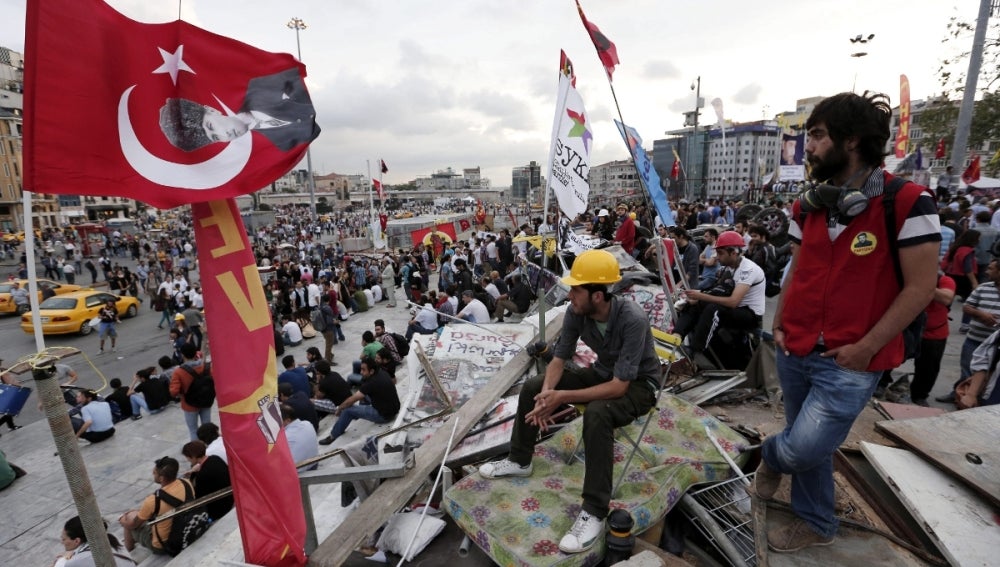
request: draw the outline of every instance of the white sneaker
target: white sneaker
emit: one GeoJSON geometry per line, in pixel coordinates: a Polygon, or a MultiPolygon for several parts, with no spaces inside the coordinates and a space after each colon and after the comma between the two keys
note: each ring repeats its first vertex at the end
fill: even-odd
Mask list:
{"type": "Polygon", "coordinates": [[[493,479],[496,478],[516,476],[517,477],[529,477],[532,473],[532,464],[522,467],[522,466],[507,459],[488,463],[481,466],[479,470],[480,474],[485,478],[493,479]]]}
{"type": "Polygon", "coordinates": [[[604,520],[595,517],[584,511],[581,511],[574,524],[566,535],[559,541],[559,548],[563,553],[573,554],[582,552],[591,548],[604,533],[604,520]]]}

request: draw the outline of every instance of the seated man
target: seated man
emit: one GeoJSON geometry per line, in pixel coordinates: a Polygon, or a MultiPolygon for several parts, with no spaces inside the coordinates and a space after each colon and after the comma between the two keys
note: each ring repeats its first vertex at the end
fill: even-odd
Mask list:
{"type": "Polygon", "coordinates": [[[287,315],[282,317],[282,334],[283,344],[287,346],[298,346],[303,341],[303,335],[301,329],[296,321],[291,319],[287,315]]]}
{"type": "Polygon", "coordinates": [[[472,323],[489,323],[490,319],[489,310],[483,302],[475,298],[475,293],[471,290],[467,290],[462,293],[461,299],[464,306],[458,313],[456,317],[472,323]]]}
{"type": "MultiPolygon", "coordinates": [[[[317,456],[318,448],[316,431],[310,423],[298,419],[294,409],[286,404],[281,404],[280,409],[286,436],[294,463],[298,463],[317,456]]],[[[318,464],[314,464],[304,470],[314,470],[318,464]]]]}
{"type": "Polygon", "coordinates": [[[999,374],[997,369],[1000,358],[998,351],[1000,347],[1000,330],[993,333],[975,349],[970,365],[971,375],[956,386],[956,406],[960,409],[966,409],[980,406],[1000,404],[1000,388],[996,387],[999,374]]]}
{"type": "Polygon", "coordinates": [[[690,335],[688,341],[693,352],[704,352],[718,329],[754,330],[760,327],[764,310],[766,279],[763,269],[748,259],[742,256],[741,252],[745,245],[742,237],[734,231],[728,231],[721,234],[716,243],[716,251],[721,274],[731,274],[733,278],[733,291],[728,295],[720,295],[694,290],[688,290],[684,292],[688,305],[684,306],[678,318],[675,333],[683,337],[690,335]]]}
{"type": "Polygon", "coordinates": [[[345,432],[351,422],[357,419],[364,419],[382,425],[395,417],[401,406],[396,388],[388,374],[379,368],[373,358],[366,357],[361,360],[361,374],[363,379],[358,391],[338,405],[335,415],[339,417],[332,430],[330,435],[319,441],[320,445],[329,445],[345,432]]]}
{"type": "MultiPolygon", "coordinates": [[[[137,542],[156,554],[168,554],[163,545],[169,536],[173,520],[169,519],[158,523],[154,527],[148,522],[173,510],[173,506],[157,498],[155,492],[144,499],[139,509],[125,512],[119,519],[119,523],[124,529],[124,545],[128,551],[134,551],[137,542]]],[[[181,501],[185,501],[186,491],[184,481],[178,479],[179,465],[178,461],[171,457],[163,457],[154,462],[153,479],[160,489],[181,501]]]]}
{"type": "Polygon", "coordinates": [[[293,355],[285,355],[282,359],[282,364],[285,370],[278,376],[277,381],[279,385],[285,383],[291,384],[294,390],[301,392],[308,398],[312,396],[312,388],[306,368],[302,366],[296,366],[293,355]]]}
{"type": "Polygon", "coordinates": [[[438,328],[438,316],[433,307],[425,298],[421,298],[421,303],[422,307],[410,321],[404,336],[409,342],[415,333],[422,334],[432,334],[436,332],[438,328]]]}
{"type": "MultiPolygon", "coordinates": [[[[204,497],[222,489],[231,487],[231,479],[227,463],[216,455],[207,455],[206,450],[206,444],[200,440],[196,440],[186,443],[182,448],[182,453],[192,467],[190,471],[184,475],[190,478],[194,486],[194,497],[199,498],[204,497]]],[[[231,495],[205,505],[205,510],[214,522],[230,511],[234,504],[234,499],[231,495]]]]}
{"type": "Polygon", "coordinates": [[[77,400],[80,410],[80,418],[75,418],[71,420],[73,424],[76,437],[85,439],[93,443],[101,442],[113,436],[115,432],[111,408],[108,402],[97,399],[96,393],[90,390],[85,389],[77,391],[77,400]]]}
{"type": "Polygon", "coordinates": [[[523,314],[528,311],[532,298],[531,290],[522,281],[520,273],[511,276],[512,285],[506,293],[502,293],[496,303],[494,314],[498,322],[504,322],[504,318],[509,311],[512,314],[523,314]]]}
{"type": "Polygon", "coordinates": [[[612,295],[608,287],[621,280],[618,262],[612,254],[604,250],[588,250],[577,257],[564,283],[571,286],[569,294],[570,308],[566,312],[562,331],[544,375],[539,375],[527,381],[521,391],[511,439],[511,451],[507,459],[483,465],[479,470],[483,477],[530,476],[532,472],[531,462],[539,432],[547,430],[553,423],[553,416],[565,403],[586,404],[582,434],[586,451],[582,509],[570,531],[559,541],[559,549],[566,553],[579,553],[590,549],[604,533],[604,518],[608,515],[613,481],[614,428],[625,426],[650,410],[654,404],[660,369],[647,314],[636,303],[612,295]],[[597,359],[591,368],[575,369],[564,364],[573,357],[578,339],[595,351],[597,359]]]}
{"type": "Polygon", "coordinates": [[[168,382],[153,376],[156,367],[147,367],[136,372],[128,391],[129,400],[132,412],[132,419],[137,420],[142,418],[141,410],[144,409],[151,414],[162,412],[171,400],[168,382]]]}
{"type": "MultiPolygon", "coordinates": [[[[339,373],[331,371],[327,366],[325,373],[318,364],[317,373],[317,381],[316,396],[312,401],[316,411],[322,417],[336,412],[338,406],[352,395],[351,387],[339,373]]],[[[284,403],[290,403],[285,400],[280,400],[284,403]]]]}

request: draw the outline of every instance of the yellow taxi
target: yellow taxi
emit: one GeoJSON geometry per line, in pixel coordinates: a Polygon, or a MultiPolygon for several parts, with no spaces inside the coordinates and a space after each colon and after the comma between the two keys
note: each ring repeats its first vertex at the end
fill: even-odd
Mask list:
{"type": "MultiPolygon", "coordinates": [[[[19,283],[22,288],[27,289],[28,284],[28,280],[15,280],[0,283],[0,313],[6,313],[8,314],[17,312],[17,308],[13,300],[10,292],[13,288],[13,283],[19,283]]],[[[45,279],[38,279],[37,282],[39,287],[38,300],[42,302],[41,288],[42,284],[46,284],[54,290],[57,295],[64,294],[81,290],[81,286],[68,284],[45,279]]]]}
{"type": "MultiPolygon", "coordinates": [[[[55,296],[43,301],[39,307],[39,312],[43,335],[78,333],[82,335],[89,335],[96,327],[91,326],[91,322],[109,299],[114,300],[120,317],[129,318],[138,315],[140,304],[139,300],[130,296],[119,296],[103,291],[88,289],[55,296]]],[[[34,327],[31,313],[25,313],[21,319],[21,330],[28,334],[34,334],[34,327]]]]}
{"type": "Polygon", "coordinates": [[[396,219],[403,219],[412,218],[414,217],[414,213],[410,211],[403,211],[405,212],[398,213],[394,215],[395,220],[396,219]]]}

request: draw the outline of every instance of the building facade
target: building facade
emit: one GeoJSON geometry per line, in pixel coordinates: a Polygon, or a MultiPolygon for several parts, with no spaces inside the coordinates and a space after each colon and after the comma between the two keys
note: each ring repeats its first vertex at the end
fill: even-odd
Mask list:
{"type": "Polygon", "coordinates": [[[593,210],[613,204],[623,200],[633,200],[640,197],[642,191],[641,184],[632,159],[617,160],[597,165],[591,167],[589,177],[590,194],[589,198],[590,208],[593,210]]]}
{"type": "Polygon", "coordinates": [[[725,131],[725,140],[721,128],[713,128],[708,133],[708,163],[705,182],[708,198],[726,197],[741,198],[748,189],[759,187],[768,181],[767,177],[777,168],[781,138],[781,129],[775,121],[758,121],[727,125],[725,131]]]}

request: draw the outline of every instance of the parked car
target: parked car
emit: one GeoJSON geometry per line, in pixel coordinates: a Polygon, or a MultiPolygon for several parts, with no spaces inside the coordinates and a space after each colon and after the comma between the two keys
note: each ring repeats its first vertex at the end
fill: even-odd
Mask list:
{"type": "MultiPolygon", "coordinates": [[[[114,300],[120,317],[129,318],[138,315],[140,304],[139,300],[130,296],[119,296],[99,290],[82,290],[52,297],[41,303],[39,311],[43,334],[48,335],[78,333],[82,335],[88,335],[96,328],[91,325],[91,320],[95,318],[102,307],[109,299],[114,300]]],[[[21,330],[28,334],[34,334],[34,326],[31,313],[25,313],[21,319],[21,330]]]]}
{"type": "MultiPolygon", "coordinates": [[[[15,313],[17,310],[10,293],[14,282],[19,283],[21,287],[27,289],[28,284],[28,280],[14,280],[0,283],[0,313],[15,313]]],[[[39,290],[38,295],[39,301],[42,301],[41,290],[41,285],[46,284],[54,290],[56,295],[60,295],[81,290],[81,286],[68,284],[45,279],[38,279],[39,290]]]]}

